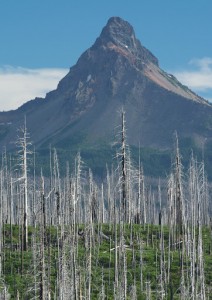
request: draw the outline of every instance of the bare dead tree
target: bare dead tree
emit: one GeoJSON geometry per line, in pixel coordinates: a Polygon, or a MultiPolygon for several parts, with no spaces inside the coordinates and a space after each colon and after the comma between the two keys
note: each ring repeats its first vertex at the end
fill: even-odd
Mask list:
{"type": "Polygon", "coordinates": [[[183,233],[183,197],[182,178],[182,169],[180,153],[179,149],[178,138],[176,134],[176,147],[175,166],[175,174],[174,172],[175,178],[175,198],[176,216],[176,220],[177,234],[179,235],[183,233]]]}
{"type": "Polygon", "coordinates": [[[26,118],[25,116],[24,126],[20,128],[19,133],[20,131],[20,135],[18,138],[16,143],[18,148],[19,148],[18,152],[19,158],[18,156],[19,165],[21,168],[21,176],[18,180],[23,182],[23,207],[24,211],[23,224],[23,231],[24,229],[23,236],[23,250],[27,252],[28,244],[28,213],[29,215],[28,206],[28,155],[32,153],[29,149],[29,147],[31,144],[31,142],[29,142],[29,134],[27,130],[26,123],[26,118]]]}

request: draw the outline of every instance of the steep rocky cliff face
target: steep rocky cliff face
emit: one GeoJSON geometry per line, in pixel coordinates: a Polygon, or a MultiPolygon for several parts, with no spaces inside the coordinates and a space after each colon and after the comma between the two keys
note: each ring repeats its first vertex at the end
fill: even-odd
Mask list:
{"type": "Polygon", "coordinates": [[[198,146],[212,138],[212,105],[181,84],[174,76],[163,71],[159,66],[158,59],[137,40],[132,25],[118,17],[111,17],[92,47],[85,51],[74,66],[70,68],[69,72],[59,83],[57,89],[47,94],[45,99],[37,98],[28,102],[17,110],[13,111],[0,113],[0,146],[12,147],[11,141],[15,139],[17,128],[23,124],[25,114],[27,118],[27,125],[33,142],[39,147],[46,147],[49,143],[57,145],[59,143],[61,147],[67,145],[67,141],[73,140],[80,134],[87,143],[98,143],[99,140],[110,143],[114,136],[114,129],[120,122],[119,112],[123,107],[126,113],[128,141],[130,145],[167,149],[171,147],[173,134],[176,130],[179,136],[184,138],[188,137],[193,139],[198,146]]]}

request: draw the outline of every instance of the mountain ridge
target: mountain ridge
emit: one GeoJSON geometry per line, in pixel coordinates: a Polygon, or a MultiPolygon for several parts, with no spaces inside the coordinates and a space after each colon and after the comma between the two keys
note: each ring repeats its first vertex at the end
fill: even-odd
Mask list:
{"type": "Polygon", "coordinates": [[[109,145],[114,138],[114,130],[120,123],[119,112],[123,107],[126,112],[129,144],[137,147],[141,145],[149,148],[168,149],[172,148],[172,136],[176,130],[181,138],[192,138],[198,148],[212,140],[212,105],[183,85],[172,75],[167,73],[160,68],[158,59],[147,49],[142,45],[135,35],[133,27],[126,21],[118,17],[111,17],[93,45],[82,54],[75,65],[71,67],[68,73],[58,84],[56,89],[46,94],[46,98],[36,98],[26,103],[16,110],[0,113],[0,146],[14,147],[10,142],[15,139],[17,135],[16,131],[23,123],[25,114],[27,119],[27,125],[32,140],[37,148],[47,147],[47,141],[54,146],[58,144],[71,147],[69,140],[75,140],[78,135],[92,148],[99,141],[103,141],[109,145]]]}

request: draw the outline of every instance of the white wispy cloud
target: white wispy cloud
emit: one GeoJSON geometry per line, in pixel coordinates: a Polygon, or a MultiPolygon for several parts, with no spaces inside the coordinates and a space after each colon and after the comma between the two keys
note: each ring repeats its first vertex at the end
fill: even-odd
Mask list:
{"type": "Polygon", "coordinates": [[[200,94],[207,95],[209,96],[209,101],[211,97],[212,99],[212,58],[208,57],[204,57],[206,58],[197,59],[193,59],[190,61],[185,69],[178,71],[172,71],[172,74],[176,76],[179,81],[190,88],[191,89],[200,94]]]}
{"type": "Polygon", "coordinates": [[[5,66],[0,68],[0,111],[5,111],[17,108],[24,103],[36,97],[44,97],[46,93],[56,88],[58,83],[67,73],[69,69],[55,68],[30,69],[19,67],[5,66]]]}
{"type": "MultiPolygon", "coordinates": [[[[17,108],[24,103],[36,97],[44,97],[46,93],[56,88],[59,81],[68,73],[68,69],[58,68],[50,68],[30,69],[19,67],[5,66],[0,68],[0,111],[5,111],[17,108]]],[[[212,58],[208,57],[198,59],[192,59],[185,68],[177,71],[170,71],[171,74],[175,75],[180,82],[187,86],[198,94],[206,98],[210,101],[212,101],[212,58]]]]}

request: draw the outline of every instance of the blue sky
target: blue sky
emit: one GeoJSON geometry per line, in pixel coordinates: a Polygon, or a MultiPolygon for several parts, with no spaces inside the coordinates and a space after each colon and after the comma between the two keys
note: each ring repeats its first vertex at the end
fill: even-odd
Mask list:
{"type": "Polygon", "coordinates": [[[69,68],[74,65],[81,54],[92,45],[111,16],[119,16],[128,21],[134,28],[137,37],[145,47],[149,49],[159,60],[161,67],[166,71],[174,74],[183,83],[187,85],[196,92],[206,98],[212,101],[212,40],[211,36],[212,26],[212,0],[130,0],[109,0],[105,1],[95,0],[86,1],[82,0],[75,1],[69,0],[0,0],[0,110],[6,110],[16,108],[28,100],[32,99],[36,96],[45,96],[46,92],[55,88],[59,80],[67,73],[69,68]]]}

